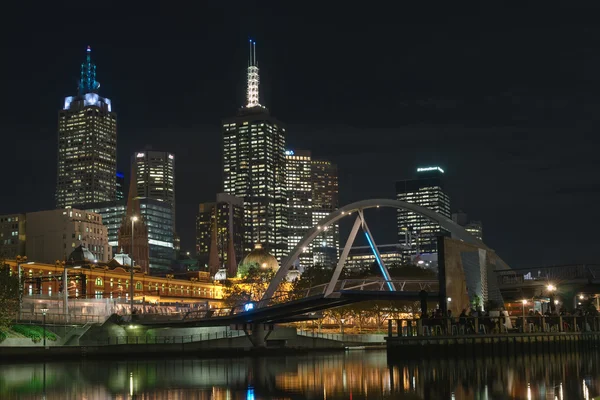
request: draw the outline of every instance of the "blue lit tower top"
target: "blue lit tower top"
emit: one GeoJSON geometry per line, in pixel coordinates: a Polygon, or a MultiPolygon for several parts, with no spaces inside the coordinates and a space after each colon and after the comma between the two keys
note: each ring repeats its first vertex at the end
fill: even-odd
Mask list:
{"type": "Polygon", "coordinates": [[[86,56],[86,60],[81,65],[81,76],[79,84],[79,94],[80,96],[84,95],[88,93],[95,93],[100,86],[100,83],[96,81],[96,66],[91,60],[91,47],[87,45],[86,56]]]}

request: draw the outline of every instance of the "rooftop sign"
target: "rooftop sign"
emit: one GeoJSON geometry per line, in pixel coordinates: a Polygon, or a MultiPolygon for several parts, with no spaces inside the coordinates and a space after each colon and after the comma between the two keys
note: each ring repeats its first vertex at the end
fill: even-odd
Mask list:
{"type": "Polygon", "coordinates": [[[438,166],[433,166],[429,167],[423,167],[417,168],[417,172],[437,171],[444,173],[444,170],[438,166]]]}

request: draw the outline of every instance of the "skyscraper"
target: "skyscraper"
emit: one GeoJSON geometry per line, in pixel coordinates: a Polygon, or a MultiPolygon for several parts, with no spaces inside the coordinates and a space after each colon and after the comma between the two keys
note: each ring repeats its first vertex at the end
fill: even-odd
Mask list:
{"type": "MultiPolygon", "coordinates": [[[[311,181],[313,194],[312,209],[312,226],[318,225],[318,222],[339,208],[338,183],[338,175],[337,166],[329,160],[311,160],[311,181]]],[[[315,265],[332,266],[336,264],[339,251],[339,224],[333,224],[319,234],[313,242],[313,257],[315,265]]]]}
{"type": "Polygon", "coordinates": [[[459,225],[465,228],[465,230],[478,239],[483,241],[483,231],[482,222],[474,220],[469,220],[467,214],[461,210],[456,213],[452,213],[452,220],[459,225]]]}
{"type": "Polygon", "coordinates": [[[259,71],[256,56],[255,42],[250,41],[250,52],[247,81],[247,103],[235,117],[224,120],[222,125],[223,139],[223,168],[224,192],[244,199],[244,224],[245,234],[244,241],[245,253],[250,252],[256,243],[260,243],[264,248],[279,259],[287,253],[285,171],[285,129],[281,123],[271,116],[268,110],[259,103],[259,71]]]}
{"type": "Polygon", "coordinates": [[[81,64],[81,74],[77,96],[70,96],[65,98],[63,109],[59,112],[58,125],[58,154],[56,200],[57,209],[74,205],[115,200],[116,195],[117,131],[116,115],[113,111],[110,99],[101,97],[97,94],[100,85],[96,80],[96,66],[91,60],[91,49],[88,45],[85,61],[81,64]]]}
{"type": "MultiPolygon", "coordinates": [[[[417,168],[417,178],[396,182],[396,189],[397,199],[406,202],[415,204],[432,210],[450,219],[450,200],[444,188],[443,176],[445,171],[438,166],[417,168]]],[[[399,209],[397,213],[399,243],[404,245],[406,261],[410,260],[412,256],[418,256],[423,253],[437,253],[437,241],[436,237],[441,231],[440,225],[419,214],[409,211],[399,209]]]]}
{"type": "Polygon", "coordinates": [[[213,275],[219,269],[225,266],[229,277],[235,276],[237,272],[237,265],[244,257],[243,240],[244,233],[243,224],[244,215],[243,206],[243,199],[223,193],[219,193],[216,202],[200,204],[196,222],[196,254],[201,266],[209,266],[213,275]]]}
{"type": "Polygon", "coordinates": [[[165,202],[175,208],[175,158],[173,154],[166,152],[147,150],[136,152],[132,162],[136,169],[136,175],[137,179],[134,183],[137,197],[154,199],[165,202]]]}
{"type": "MultiPolygon", "coordinates": [[[[306,150],[287,150],[285,153],[286,165],[286,178],[288,214],[287,218],[288,232],[288,255],[294,248],[301,240],[313,225],[313,184],[311,152],[306,150]]],[[[304,268],[313,264],[313,252],[312,254],[313,243],[305,247],[299,257],[300,266],[304,268]]]]}

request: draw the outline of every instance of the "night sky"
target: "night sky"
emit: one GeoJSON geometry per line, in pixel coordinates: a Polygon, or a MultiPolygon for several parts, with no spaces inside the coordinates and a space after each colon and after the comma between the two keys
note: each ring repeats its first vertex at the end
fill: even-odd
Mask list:
{"type": "MultiPolygon", "coordinates": [[[[497,5],[479,9],[437,8],[434,2],[423,8],[400,8],[395,2],[376,4],[339,2],[340,7],[301,1],[302,8],[279,3],[221,1],[211,8],[175,9],[126,8],[122,6],[40,10],[6,13],[0,27],[2,56],[0,65],[2,156],[0,160],[3,180],[0,213],[23,212],[53,208],[56,177],[57,116],[65,96],[74,95],[86,46],[91,44],[101,95],[110,98],[118,115],[118,165],[128,176],[131,153],[146,146],[176,154],[177,220],[183,250],[193,250],[195,217],[199,202],[212,201],[221,189],[221,120],[234,114],[244,103],[248,37],[255,39],[261,75],[261,103],[288,126],[288,148],[312,150],[314,156],[330,159],[339,165],[341,205],[368,198],[394,197],[394,181],[413,176],[417,166],[438,165],[445,169],[453,211],[460,209],[484,223],[484,241],[513,267],[599,261],[598,226],[600,219],[599,94],[600,84],[600,27],[597,23],[598,8],[554,8],[509,8],[497,5]]],[[[395,212],[383,212],[369,219],[378,244],[396,241],[395,212]]]]}

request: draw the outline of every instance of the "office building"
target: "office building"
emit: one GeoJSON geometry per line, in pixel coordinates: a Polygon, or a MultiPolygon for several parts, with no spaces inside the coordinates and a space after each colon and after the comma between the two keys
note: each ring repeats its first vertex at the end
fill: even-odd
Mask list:
{"type": "MultiPolygon", "coordinates": [[[[312,226],[318,225],[319,221],[325,218],[332,212],[339,208],[338,179],[338,175],[337,166],[329,160],[311,160],[312,170],[312,226]]],[[[313,242],[313,254],[314,264],[329,267],[337,263],[339,252],[339,224],[332,224],[325,230],[318,235],[313,242]]]]}
{"type": "MultiPolygon", "coordinates": [[[[287,206],[288,210],[287,220],[288,230],[288,254],[291,253],[306,234],[313,227],[313,182],[311,152],[304,150],[288,150],[285,153],[286,167],[287,206]]],[[[313,265],[313,243],[309,243],[303,250],[298,259],[300,269],[313,265]]]]}
{"type": "MultiPolygon", "coordinates": [[[[444,188],[444,170],[438,166],[418,168],[416,178],[396,182],[396,194],[398,200],[418,205],[434,211],[450,219],[450,199],[444,188]]],[[[397,213],[399,243],[404,246],[404,254],[408,261],[419,258],[421,254],[428,254],[437,253],[437,236],[442,232],[439,224],[430,220],[424,216],[411,211],[399,209],[397,213]]]]}
{"type": "Polygon", "coordinates": [[[126,193],[124,174],[121,172],[117,171],[116,176],[116,200],[121,200],[125,199],[125,191],[126,193]]]}
{"type": "MultiPolygon", "coordinates": [[[[344,266],[344,268],[363,271],[369,271],[376,263],[376,259],[373,250],[370,246],[353,246],[350,250],[344,266]]],[[[391,244],[378,245],[377,248],[381,256],[382,261],[388,269],[393,266],[399,266],[403,265],[403,249],[401,245],[397,243],[391,244]]],[[[379,271],[378,266],[376,271],[379,271]]]]}
{"type": "Polygon", "coordinates": [[[136,171],[136,197],[140,198],[147,198],[161,201],[169,205],[172,209],[172,220],[175,224],[175,158],[173,154],[166,152],[147,150],[136,152],[132,161],[136,171]]]}
{"type": "Polygon", "coordinates": [[[473,221],[468,219],[468,215],[460,210],[456,213],[452,213],[452,220],[456,223],[464,228],[465,230],[478,239],[482,241],[483,239],[483,229],[481,221],[473,221]]]}
{"type": "MultiPolygon", "coordinates": [[[[163,202],[142,197],[139,201],[141,215],[146,223],[148,231],[149,265],[150,273],[155,275],[170,271],[175,254],[173,240],[171,207],[163,202]]],[[[118,233],[127,209],[127,200],[118,200],[120,201],[107,202],[88,205],[86,210],[101,214],[103,223],[107,227],[109,243],[112,249],[113,254],[117,254],[121,251],[118,241],[118,233]]]]}
{"type": "Polygon", "coordinates": [[[26,233],[25,229],[26,223],[26,218],[25,214],[11,214],[0,216],[0,259],[14,259],[18,256],[25,256],[26,233]]]}
{"type": "Polygon", "coordinates": [[[244,223],[245,235],[244,240],[245,252],[250,252],[258,242],[268,251],[280,260],[287,252],[287,235],[285,179],[285,129],[281,123],[271,116],[268,110],[259,103],[259,71],[256,59],[255,43],[251,41],[247,88],[247,103],[235,117],[224,120],[222,125],[223,141],[223,167],[224,193],[244,199],[244,223]]]}
{"type": "Polygon", "coordinates": [[[57,208],[63,208],[78,204],[88,204],[98,202],[116,200],[117,131],[116,115],[113,111],[110,99],[98,95],[99,84],[96,80],[96,66],[91,60],[91,50],[88,45],[85,62],[81,65],[81,75],[77,96],[70,96],[65,98],[63,109],[59,112],[58,125],[58,154],[56,200],[57,208]]]}
{"type": "Polygon", "coordinates": [[[103,225],[101,215],[95,213],[73,208],[66,208],[28,213],[26,215],[26,236],[27,240],[25,248],[27,258],[31,261],[47,263],[53,263],[57,261],[68,261],[67,256],[72,253],[74,249],[82,245],[90,251],[98,262],[107,262],[112,259],[112,252],[108,242],[108,235],[107,228],[103,225]]]}
{"type": "Polygon", "coordinates": [[[244,234],[244,208],[243,199],[220,192],[217,196],[216,202],[204,203],[200,204],[196,222],[196,255],[201,267],[208,267],[213,277],[220,268],[226,268],[228,277],[236,276],[238,263],[242,260],[245,253],[243,244],[244,234]]]}

